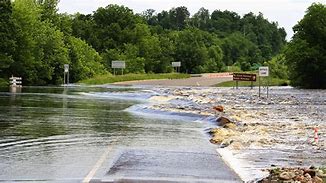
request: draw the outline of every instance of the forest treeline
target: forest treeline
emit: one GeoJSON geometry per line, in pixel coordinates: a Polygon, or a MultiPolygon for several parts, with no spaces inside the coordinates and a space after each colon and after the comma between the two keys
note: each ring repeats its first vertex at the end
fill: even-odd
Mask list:
{"type": "Polygon", "coordinates": [[[276,23],[268,21],[261,13],[257,15],[250,12],[242,16],[234,12],[217,10],[210,12],[203,8],[191,16],[187,8],[182,6],[159,12],[149,9],[137,14],[127,7],[116,5],[110,5],[98,9],[91,14],[84,15],[79,13],[72,15],[58,13],[57,6],[60,0],[0,0],[0,86],[3,79],[7,80],[11,75],[23,77],[23,85],[40,85],[59,84],[63,83],[63,70],[64,64],[70,64],[70,81],[75,82],[98,75],[112,73],[111,66],[111,61],[116,60],[126,61],[125,73],[168,73],[173,71],[171,62],[182,62],[181,73],[196,73],[230,71],[246,71],[255,70],[262,65],[270,65],[272,77],[290,79],[293,86],[305,88],[326,88],[326,30],[326,5],[319,3],[314,3],[308,8],[304,17],[293,29],[294,35],[291,41],[287,43],[285,30],[276,23]]]}
{"type": "Polygon", "coordinates": [[[85,15],[77,13],[73,15],[57,13],[58,0],[16,0],[12,2],[8,0],[0,0],[0,36],[1,40],[0,49],[0,77],[7,78],[12,75],[23,77],[25,84],[35,85],[58,84],[62,83],[63,77],[63,64],[70,64],[70,75],[73,82],[100,74],[111,72],[111,60],[125,60],[127,67],[125,73],[165,73],[173,71],[170,62],[177,61],[182,62],[181,72],[189,73],[217,72],[226,70],[228,65],[246,71],[255,69],[279,53],[286,42],[286,33],[284,29],[279,27],[277,23],[268,21],[261,13],[257,15],[250,13],[241,16],[234,12],[216,10],[210,13],[207,9],[202,8],[192,16],[185,6],[173,8],[168,11],[156,12],[150,9],[136,15],[129,7],[113,5],[98,9],[91,14],[85,15]]]}

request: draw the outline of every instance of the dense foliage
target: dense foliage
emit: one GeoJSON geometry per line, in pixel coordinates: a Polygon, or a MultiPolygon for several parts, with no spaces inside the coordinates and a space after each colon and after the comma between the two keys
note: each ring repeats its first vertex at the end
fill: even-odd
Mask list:
{"type": "Polygon", "coordinates": [[[25,85],[30,84],[36,85],[59,84],[63,82],[63,68],[64,64],[71,64],[72,68],[71,72],[73,81],[90,77],[96,74],[106,73],[102,64],[102,60],[98,53],[90,46],[79,38],[72,37],[71,18],[67,15],[59,15],[56,8],[58,0],[16,0],[12,4],[10,0],[0,0],[0,36],[2,41],[0,44],[0,59],[1,63],[0,68],[0,77],[7,78],[12,75],[23,77],[23,82],[25,85]]]}
{"type": "Polygon", "coordinates": [[[102,56],[108,67],[113,59],[124,59],[132,68],[128,72],[170,72],[172,69],[170,65],[174,61],[182,61],[181,71],[189,73],[216,72],[225,70],[227,66],[231,66],[235,65],[239,67],[243,70],[250,70],[255,69],[280,52],[285,43],[286,34],[284,29],[278,27],[277,23],[271,23],[260,14],[256,15],[249,13],[242,17],[234,12],[216,10],[210,14],[207,9],[202,8],[191,17],[189,12],[186,7],[179,7],[157,13],[151,9],[145,11],[141,14],[135,14],[127,7],[115,5],[110,5],[104,8],[100,8],[91,15],[76,14],[72,21],[73,35],[84,40],[97,50],[102,56]]]}
{"type": "Polygon", "coordinates": [[[286,51],[286,58],[287,64],[289,68],[290,74],[290,78],[292,85],[304,88],[326,88],[326,20],[326,6],[322,4],[312,4],[308,9],[304,17],[293,29],[295,34],[286,51]]]}
{"type": "Polygon", "coordinates": [[[85,15],[78,13],[74,15],[60,14],[57,11],[58,0],[16,0],[12,2],[8,0],[0,0],[0,63],[0,77],[7,78],[11,75],[22,76],[25,84],[41,85],[62,83],[63,71],[63,64],[70,64],[71,80],[74,82],[111,71],[111,60],[125,60],[127,65],[125,73],[165,73],[172,72],[171,61],[182,61],[181,72],[188,73],[217,72],[226,70],[227,66],[239,68],[243,70],[253,70],[279,53],[285,43],[286,34],[283,28],[279,28],[277,23],[271,22],[264,18],[262,14],[256,15],[249,13],[242,17],[235,12],[215,10],[212,14],[206,9],[202,8],[191,17],[186,7],[177,7],[170,10],[157,13],[153,10],[149,9],[140,14],[136,14],[130,9],[124,6],[112,5],[97,9],[93,14],[85,15]]]}

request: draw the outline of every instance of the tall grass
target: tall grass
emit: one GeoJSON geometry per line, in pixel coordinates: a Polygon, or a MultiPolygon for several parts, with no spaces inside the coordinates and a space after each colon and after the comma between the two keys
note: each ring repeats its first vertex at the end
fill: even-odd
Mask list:
{"type": "Polygon", "coordinates": [[[113,83],[117,82],[128,81],[141,80],[160,79],[177,79],[188,78],[191,76],[187,74],[172,73],[168,73],[166,74],[136,74],[116,75],[108,74],[96,76],[92,78],[80,81],[79,83],[90,84],[94,85],[103,84],[113,83]]]}

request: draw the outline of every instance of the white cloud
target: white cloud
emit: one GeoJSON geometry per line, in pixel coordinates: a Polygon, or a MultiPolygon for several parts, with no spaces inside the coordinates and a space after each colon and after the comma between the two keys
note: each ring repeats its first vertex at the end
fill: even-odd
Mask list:
{"type": "MultiPolygon", "coordinates": [[[[126,6],[134,10],[135,13],[139,13],[147,9],[154,9],[158,12],[171,9],[173,7],[186,6],[192,15],[202,7],[210,10],[211,12],[217,9],[222,10],[228,10],[236,12],[241,15],[251,12],[258,14],[260,12],[264,13],[264,17],[272,21],[278,22],[280,26],[285,28],[288,34],[288,38],[292,37],[292,27],[303,17],[306,10],[315,0],[61,0],[59,7],[60,12],[76,13],[77,12],[88,14],[93,12],[99,7],[104,7],[110,4],[117,4],[126,6]]],[[[318,0],[322,3],[326,3],[326,0],[318,0]]]]}

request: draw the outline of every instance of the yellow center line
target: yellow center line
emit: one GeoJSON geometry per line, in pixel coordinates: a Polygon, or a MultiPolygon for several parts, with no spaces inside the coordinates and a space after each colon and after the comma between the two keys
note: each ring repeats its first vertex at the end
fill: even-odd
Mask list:
{"type": "Polygon", "coordinates": [[[97,171],[102,165],[107,158],[109,154],[112,149],[112,148],[110,145],[102,155],[88,174],[83,180],[83,183],[89,183],[92,179],[96,173],[97,171]]]}

